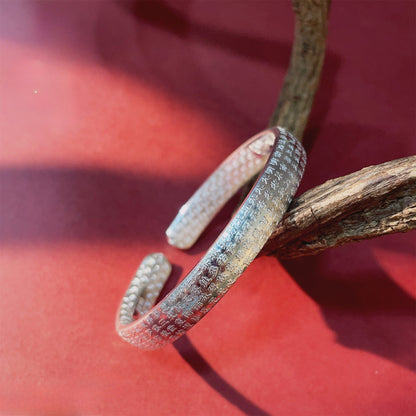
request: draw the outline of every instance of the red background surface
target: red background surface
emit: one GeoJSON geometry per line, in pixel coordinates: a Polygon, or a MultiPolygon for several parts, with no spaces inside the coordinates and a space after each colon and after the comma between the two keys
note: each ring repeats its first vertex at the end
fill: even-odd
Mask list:
{"type": "MultiPolygon", "coordinates": [[[[151,2],[71,1],[43,2],[2,0],[0,18],[0,179],[1,183],[0,410],[5,415],[411,415],[416,408],[415,375],[415,234],[395,235],[330,250],[318,256],[281,263],[273,258],[258,258],[215,309],[186,337],[158,352],[143,352],[120,340],[114,330],[115,310],[141,258],[152,251],[163,251],[174,262],[176,278],[187,273],[229,219],[230,209],[219,216],[193,250],[183,253],[167,245],[163,233],[179,207],[220,161],[238,145],[267,124],[283,80],[292,42],[293,16],[289,2],[261,1],[201,1],[151,2]]],[[[305,138],[309,159],[301,191],[369,165],[415,153],[415,1],[333,1],[330,19],[328,50],[320,89],[305,138]]]]}

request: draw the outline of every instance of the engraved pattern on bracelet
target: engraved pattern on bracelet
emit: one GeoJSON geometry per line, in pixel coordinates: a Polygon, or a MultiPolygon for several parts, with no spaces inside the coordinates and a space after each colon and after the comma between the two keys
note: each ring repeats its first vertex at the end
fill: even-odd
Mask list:
{"type": "Polygon", "coordinates": [[[218,302],[257,255],[283,216],[296,191],[304,171],[306,155],[302,145],[289,133],[281,128],[270,128],[253,137],[232,153],[204,183],[181,209],[167,231],[168,242],[180,248],[188,248],[195,242],[204,229],[222,206],[245,182],[262,169],[268,156],[267,163],[254,186],[237,213],[200,261],[177,287],[152,308],[163,285],[170,273],[170,264],[161,253],[151,254],[144,259],[131,283],[117,313],[116,329],[121,337],[135,346],[151,350],[159,348],[177,339],[194,325],[218,302]]]}

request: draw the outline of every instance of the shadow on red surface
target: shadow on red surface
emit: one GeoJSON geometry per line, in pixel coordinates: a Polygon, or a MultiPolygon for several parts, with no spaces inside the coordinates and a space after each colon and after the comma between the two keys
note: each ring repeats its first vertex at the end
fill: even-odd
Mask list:
{"type": "Polygon", "coordinates": [[[173,344],[176,349],[186,362],[190,365],[192,369],[200,375],[205,381],[209,385],[224,397],[229,402],[248,415],[268,416],[269,414],[247,398],[220,376],[198,351],[194,346],[187,335],[184,335],[173,344]]]}
{"type": "MultiPolygon", "coordinates": [[[[271,85],[267,78],[257,76],[254,89],[247,85],[247,68],[241,67],[238,61],[232,60],[226,64],[235,74],[239,74],[239,85],[235,88],[215,84],[201,76],[201,69],[193,54],[193,49],[210,46],[223,51],[232,57],[238,57],[245,61],[259,62],[275,68],[287,68],[292,44],[276,39],[253,35],[261,28],[262,22],[248,17],[251,8],[236,8],[231,4],[222,4],[222,11],[232,9],[234,21],[250,22],[250,30],[245,33],[234,32],[217,26],[195,22],[189,17],[192,1],[175,2],[175,7],[161,0],[147,1],[86,2],[82,1],[26,4],[36,17],[36,29],[33,33],[13,25],[13,14],[20,12],[21,4],[14,10],[11,3],[5,12],[11,16],[0,30],[0,37],[45,48],[74,61],[99,61],[100,65],[116,69],[151,84],[155,84],[170,93],[212,115],[235,129],[244,119],[245,131],[255,132],[264,128],[272,111],[269,103],[266,107],[262,104],[277,100],[279,85],[271,85]],[[230,102],[228,95],[231,91],[240,100],[256,100],[259,115],[266,108],[265,118],[260,125],[255,115],[244,113],[240,105],[230,102]],[[207,91],[206,96],[216,96],[216,100],[200,98],[207,91]],[[130,17],[135,19],[132,25],[130,17]]],[[[324,83],[317,93],[305,145],[308,150],[316,138],[325,119],[336,89],[336,75],[342,64],[341,57],[328,49],[322,75],[324,83]]],[[[261,4],[269,14],[278,16],[283,5],[275,2],[265,2],[261,4]]],[[[210,52],[213,67],[220,57],[210,52]]]]}
{"type": "MultiPolygon", "coordinates": [[[[199,42],[216,46],[228,51],[232,54],[241,56],[277,67],[288,67],[292,44],[240,33],[234,33],[205,25],[198,25],[188,18],[186,11],[191,1],[181,3],[181,10],[175,9],[162,0],[158,0],[150,2],[143,2],[135,0],[122,3],[137,19],[141,23],[147,24],[184,39],[191,36],[199,42]]],[[[339,56],[328,50],[325,57],[325,63],[322,73],[322,77],[325,81],[325,87],[318,89],[315,99],[310,123],[306,138],[306,149],[309,150],[319,133],[320,127],[325,120],[336,86],[336,75],[341,66],[342,62],[339,56]]],[[[277,15],[279,11],[279,3],[263,3],[263,7],[271,8],[270,13],[277,15]]]]}
{"type": "MultiPolygon", "coordinates": [[[[151,241],[157,238],[156,231],[162,223],[167,227],[175,214],[175,207],[170,201],[183,201],[188,197],[189,189],[196,189],[197,185],[191,180],[185,183],[177,181],[173,184],[168,178],[149,177],[105,170],[68,167],[28,168],[2,167],[0,171],[0,191],[2,203],[2,213],[0,221],[0,242],[23,242],[57,241],[70,239],[79,240],[121,240],[125,241],[141,239],[151,241]]],[[[181,203],[177,202],[176,210],[181,203]]]]}
{"type": "MultiPolygon", "coordinates": [[[[322,314],[330,329],[334,331],[337,338],[337,342],[349,348],[363,350],[378,355],[409,369],[416,372],[416,356],[413,349],[416,344],[415,322],[416,301],[375,264],[367,274],[351,272],[344,270],[337,275],[326,270],[324,260],[326,253],[317,255],[283,262],[284,266],[297,283],[320,307],[322,314]]],[[[357,254],[357,249],[351,246],[342,248],[344,255],[354,258],[357,254]]],[[[361,249],[361,256],[367,257],[367,266],[372,256],[369,250],[361,249]]]]}
{"type": "MultiPolygon", "coordinates": [[[[174,210],[166,201],[185,200],[190,188],[196,188],[197,184],[192,182],[173,184],[168,179],[137,176],[127,173],[71,168],[26,168],[3,168],[0,172],[0,190],[3,203],[0,227],[0,243],[30,243],[40,241],[79,240],[152,240],[155,230],[163,223],[169,224],[174,210]]],[[[333,276],[324,269],[322,255],[284,262],[284,266],[299,285],[320,307],[328,326],[336,333],[338,342],[347,347],[369,351],[415,371],[416,362],[413,350],[416,340],[414,329],[415,300],[411,297],[374,264],[369,275],[355,275],[345,271],[341,276],[333,276]]],[[[198,352],[188,338],[184,337],[175,343],[175,347],[187,363],[212,387],[231,403],[247,414],[267,414],[226,382],[198,352]]],[[[173,288],[182,273],[182,268],[174,265],[174,273],[163,293],[173,288]]],[[[217,231],[210,226],[203,245],[214,238],[217,231]]],[[[221,219],[228,218],[223,211],[221,219]]]]}
{"type": "MultiPolygon", "coordinates": [[[[37,2],[26,5],[34,8],[36,17],[33,32],[18,27],[24,20],[10,18],[0,31],[3,38],[47,48],[77,60],[94,61],[153,83],[211,114],[234,127],[225,113],[233,114],[234,120],[239,119],[245,131],[262,129],[256,118],[262,116],[262,108],[252,119],[240,113],[241,108],[232,107],[221,95],[219,104],[215,102],[215,92],[206,100],[198,98],[200,91],[194,87],[205,80],[194,81],[189,87],[189,74],[199,70],[193,59],[188,42],[214,46],[227,52],[276,67],[285,67],[289,61],[290,44],[247,34],[236,33],[192,22],[186,14],[190,3],[181,1],[179,11],[160,1],[148,2],[65,2],[37,2]],[[187,39],[183,42],[167,43],[164,37],[152,37],[159,30],[176,39],[187,39]],[[149,42],[143,54],[143,42],[149,42]],[[131,42],[132,32],[138,43],[131,42]],[[145,31],[150,28],[154,30],[150,34],[145,31]],[[134,19],[133,25],[126,15],[134,19]]],[[[67,240],[139,240],[152,241],[155,230],[168,225],[177,208],[200,183],[192,180],[173,184],[166,178],[138,176],[128,173],[79,168],[36,168],[28,166],[23,168],[2,168],[0,175],[2,208],[0,230],[0,244],[67,240]],[[169,201],[179,204],[174,208],[169,201]]],[[[322,265],[323,255],[283,263],[299,285],[320,307],[328,325],[337,335],[338,342],[350,348],[358,348],[381,356],[415,371],[415,359],[412,348],[415,344],[414,325],[415,301],[376,265],[368,275],[345,273],[341,276],[332,276],[322,265]]],[[[379,131],[354,125],[333,124],[325,127],[337,140],[331,142],[338,154],[329,149],[333,157],[329,161],[326,154],[315,158],[315,167],[325,159],[326,169],[311,169],[314,177],[306,179],[303,187],[322,182],[323,175],[337,176],[347,163],[339,163],[339,156],[344,158],[349,141],[360,147],[364,144],[355,137],[366,137],[363,150],[375,148],[381,143],[392,148],[392,158],[399,157],[399,146],[379,131]]],[[[187,363],[212,387],[231,403],[247,414],[268,414],[226,382],[198,352],[186,336],[175,343],[175,347],[187,363]]],[[[343,61],[330,50],[324,66],[322,86],[317,95],[309,129],[305,136],[306,148],[311,149],[323,123],[336,88],[336,74],[343,61]]],[[[271,87],[269,79],[258,77],[256,87],[264,98],[277,96],[277,88],[271,87]]],[[[278,2],[264,2],[269,12],[277,14],[280,6],[278,2]]],[[[378,152],[369,152],[368,157],[379,158],[378,152]]],[[[11,1],[5,7],[11,10],[14,6],[11,1]]],[[[179,278],[180,267],[173,270],[179,278]]],[[[208,83],[203,86],[208,91],[212,88],[208,83]]],[[[251,24],[263,25],[260,20],[251,24]]],[[[215,234],[211,228],[209,238],[215,234]]]]}

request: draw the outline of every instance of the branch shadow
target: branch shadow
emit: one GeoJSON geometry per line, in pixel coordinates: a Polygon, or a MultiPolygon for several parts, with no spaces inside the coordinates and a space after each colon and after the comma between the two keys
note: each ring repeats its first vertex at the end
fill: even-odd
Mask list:
{"type": "MultiPolygon", "coordinates": [[[[186,14],[186,9],[189,5],[189,1],[184,2],[181,10],[175,9],[162,0],[155,0],[151,2],[144,2],[135,0],[121,3],[124,7],[132,13],[139,22],[167,32],[182,39],[191,37],[198,42],[215,46],[225,50],[231,54],[241,56],[276,67],[288,67],[292,45],[273,39],[274,40],[238,33],[234,33],[206,25],[202,25],[192,22],[186,14]]],[[[320,80],[325,80],[315,95],[314,103],[303,139],[304,148],[309,152],[312,148],[326,119],[332,100],[336,93],[336,82],[337,74],[342,66],[342,60],[340,56],[332,51],[327,50],[320,80]]],[[[268,3],[266,7],[271,7],[270,14],[278,13],[278,4],[268,3]]],[[[259,88],[270,89],[270,85],[267,85],[267,80],[259,81],[259,88]]]]}
{"type": "Polygon", "coordinates": [[[0,167],[0,197],[1,205],[0,228],[0,243],[51,242],[66,240],[113,240],[132,241],[142,239],[148,241],[157,241],[163,232],[159,224],[168,225],[173,218],[179,205],[178,201],[185,200],[189,195],[190,189],[196,189],[198,183],[192,180],[172,183],[169,178],[135,175],[129,172],[120,172],[103,169],[90,169],[78,167],[42,167],[0,167]]]}
{"type": "MultiPolygon", "coordinates": [[[[416,320],[416,300],[407,293],[384,272],[376,263],[368,265],[368,258],[372,258],[371,252],[362,246],[362,255],[367,257],[366,264],[368,271],[352,271],[344,270],[337,276],[327,270],[325,259],[326,253],[281,262],[303,291],[317,303],[327,324],[336,334],[338,343],[352,349],[358,349],[372,353],[416,372],[416,357],[414,349],[416,342],[415,324],[416,320]]],[[[357,256],[357,249],[349,247],[336,248],[342,257],[353,258],[357,256]]],[[[342,264],[348,264],[346,260],[342,264]]]]}
{"type": "MultiPolygon", "coordinates": [[[[140,240],[151,241],[158,238],[160,224],[172,219],[172,205],[166,202],[180,199],[197,185],[192,181],[172,184],[170,180],[159,177],[138,176],[127,172],[114,172],[103,169],[90,169],[71,167],[66,168],[58,167],[43,168],[29,167],[24,168],[10,167],[0,169],[0,244],[17,244],[60,241],[67,240],[116,240],[129,241],[140,240]]],[[[266,415],[268,414],[246,398],[219,375],[197,351],[187,336],[175,342],[175,347],[182,357],[205,381],[228,401],[249,415],[266,415]]],[[[171,276],[159,296],[159,300],[175,287],[183,271],[182,267],[174,264],[171,276]]],[[[205,247],[222,224],[214,225],[213,229],[203,237],[205,247]]],[[[228,212],[222,212],[222,217],[228,218],[233,207],[230,202],[228,212]]]]}
{"type": "MultiPolygon", "coordinates": [[[[243,123],[242,130],[260,130],[266,125],[242,113],[240,108],[230,106],[221,94],[219,103],[194,98],[202,91],[211,90],[211,86],[198,79],[198,91],[189,87],[189,73],[195,70],[187,41],[176,44],[173,50],[158,37],[151,37],[156,43],[147,46],[157,52],[143,56],[150,59],[145,62],[134,56],[140,46],[144,25],[183,40],[189,40],[213,46],[235,55],[276,67],[284,67],[288,65],[291,48],[289,43],[248,34],[236,33],[192,22],[186,14],[190,2],[181,2],[179,11],[160,1],[131,1],[113,3],[135,19],[137,24],[133,33],[125,17],[115,16],[109,3],[95,2],[40,2],[30,6],[36,8],[37,30],[45,30],[37,41],[20,30],[2,31],[2,35],[24,43],[38,43],[56,51],[69,51],[76,59],[94,61],[97,52],[100,63],[159,86],[184,100],[197,105],[228,124],[229,117],[224,118],[224,107],[243,123]],[[154,71],[160,66],[161,57],[171,56],[168,69],[154,71]],[[94,33],[94,44],[82,41],[89,36],[91,26],[94,33]],[[184,62],[192,67],[188,72],[184,71],[184,62]],[[95,21],[91,16],[99,16],[95,21]]],[[[189,189],[195,189],[199,185],[191,180],[176,185],[173,190],[169,179],[132,175],[128,173],[61,167],[43,168],[27,167],[23,168],[3,168],[0,172],[2,211],[0,223],[0,243],[18,242],[23,243],[59,241],[67,239],[92,240],[107,239],[125,241],[140,239],[153,240],[155,231],[163,224],[168,225],[176,209],[176,201],[184,201],[189,195],[189,189]],[[174,201],[175,209],[171,210],[169,201],[174,201]]],[[[186,336],[173,344],[185,361],[213,388],[244,413],[251,415],[268,415],[265,411],[254,404],[223,379],[198,352],[186,336]]],[[[326,81],[317,96],[310,126],[305,134],[305,147],[310,150],[319,132],[319,127],[324,121],[334,93],[336,74],[341,64],[340,58],[329,50],[325,63],[323,75],[326,81]]],[[[258,76],[256,86],[265,102],[274,100],[278,88],[270,88],[270,80],[258,76]]],[[[271,13],[278,13],[278,2],[265,2],[271,13]]],[[[177,275],[169,284],[173,285],[180,271],[176,266],[173,273],[177,275]]],[[[252,99],[239,94],[238,100],[252,99]]],[[[235,71],[240,71],[239,62],[235,66],[235,71]]],[[[211,239],[211,231],[205,238],[211,239]]]]}
{"type": "Polygon", "coordinates": [[[206,44],[213,45],[233,54],[239,55],[248,58],[274,66],[285,66],[288,64],[291,50],[291,45],[285,42],[255,36],[251,34],[235,33],[220,28],[199,23],[192,21],[187,14],[187,9],[191,2],[182,2],[180,9],[174,8],[162,0],[154,0],[150,2],[136,1],[128,1],[120,3],[126,10],[130,11],[137,20],[139,24],[146,24],[158,29],[165,31],[175,36],[185,39],[192,37],[199,42],[206,44]]]}
{"type": "MultiPolygon", "coordinates": [[[[160,224],[169,224],[178,207],[178,201],[185,200],[197,185],[193,180],[172,183],[170,179],[99,169],[88,169],[76,167],[24,168],[11,167],[0,169],[0,195],[1,205],[0,228],[0,244],[50,242],[66,240],[156,241],[159,237],[160,224]]],[[[415,371],[416,365],[413,347],[416,342],[414,327],[416,302],[375,264],[370,266],[370,272],[351,273],[345,272],[338,278],[325,270],[324,253],[314,257],[306,257],[282,263],[302,289],[319,304],[327,324],[337,334],[338,342],[347,347],[365,350],[383,357],[415,371]]],[[[187,337],[175,343],[175,347],[187,363],[212,387],[227,400],[247,414],[267,414],[223,379],[198,352],[187,337]]],[[[230,203],[228,212],[223,212],[204,237],[203,247],[217,236],[221,221],[227,220],[234,204],[230,203]]],[[[174,265],[173,275],[161,296],[174,287],[183,269],[174,265]]],[[[344,255],[355,257],[354,248],[343,247],[344,255]]],[[[364,253],[368,258],[372,253],[364,253]]]]}
{"type": "MultiPolygon", "coordinates": [[[[243,2],[238,6],[223,3],[221,8],[236,8],[238,12],[233,14],[233,19],[246,27],[244,32],[218,27],[217,22],[202,23],[193,21],[189,11],[192,2],[187,0],[174,3],[174,7],[163,0],[141,1],[126,1],[87,2],[83,1],[9,3],[3,7],[3,18],[0,22],[0,37],[39,48],[45,48],[62,58],[95,64],[119,71],[156,86],[203,110],[234,129],[253,132],[263,129],[266,125],[278,93],[278,77],[272,80],[262,76],[255,77],[255,88],[250,87],[253,78],[250,72],[251,62],[258,62],[274,68],[284,68],[288,66],[291,50],[291,43],[274,38],[272,33],[261,37],[262,22],[250,18],[250,7],[243,2]],[[224,74],[224,82],[213,82],[205,77],[194,48],[213,47],[208,51],[204,50],[204,55],[213,65],[206,69],[219,76],[216,66],[220,59],[226,59],[229,73],[244,74],[234,78],[232,88],[224,74]],[[252,106],[243,104],[257,100],[256,113],[251,110],[252,106]],[[218,56],[217,51],[222,51],[224,55],[218,56]]],[[[335,92],[336,75],[342,63],[340,56],[329,50],[326,57],[322,77],[325,81],[318,91],[304,142],[307,150],[312,146],[324,121],[335,92]]],[[[279,15],[282,6],[275,2],[264,2],[262,6],[270,16],[279,15]]],[[[212,7],[219,7],[214,2],[212,7]]]]}
{"type": "MultiPolygon", "coordinates": [[[[0,243],[51,243],[69,240],[93,241],[118,240],[124,242],[142,240],[150,242],[165,240],[164,232],[177,213],[180,207],[200,185],[201,180],[195,179],[172,181],[169,177],[140,175],[127,172],[102,169],[90,169],[82,167],[32,167],[0,167],[0,243]]],[[[199,254],[207,250],[229,220],[238,199],[238,195],[231,199],[203,232],[198,243],[187,251],[190,255],[199,254]]]]}

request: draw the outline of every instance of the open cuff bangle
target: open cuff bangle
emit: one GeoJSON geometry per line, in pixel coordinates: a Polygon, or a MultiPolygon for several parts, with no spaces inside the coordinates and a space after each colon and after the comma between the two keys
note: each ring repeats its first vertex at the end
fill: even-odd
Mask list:
{"type": "Polygon", "coordinates": [[[182,208],[166,232],[169,243],[183,249],[191,247],[215,215],[239,188],[263,168],[255,184],[238,211],[204,256],[178,286],[152,308],[172,268],[165,256],[160,253],[151,254],[144,259],[132,281],[122,301],[117,314],[116,329],[121,337],[132,344],[141,348],[154,350],[177,339],[199,321],[223,296],[258,254],[283,216],[297,189],[304,171],[306,155],[302,145],[288,132],[282,128],[272,127],[251,138],[230,155],[202,185],[182,208]]]}

